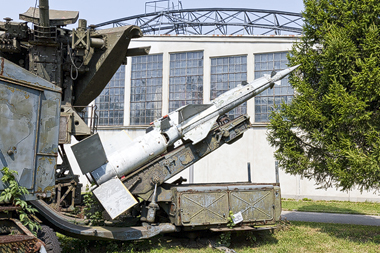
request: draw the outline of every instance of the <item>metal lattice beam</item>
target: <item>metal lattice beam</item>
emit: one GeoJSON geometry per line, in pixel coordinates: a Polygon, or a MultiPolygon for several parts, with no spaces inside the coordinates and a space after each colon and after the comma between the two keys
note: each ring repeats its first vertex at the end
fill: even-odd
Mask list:
{"type": "Polygon", "coordinates": [[[166,35],[171,34],[204,35],[220,34],[223,35],[258,35],[273,34],[277,35],[282,34],[301,34],[303,25],[302,14],[289,12],[269,10],[230,8],[205,8],[201,9],[190,9],[168,10],[143,14],[113,20],[97,24],[95,27],[101,27],[111,25],[115,26],[132,25],[136,25],[140,27],[144,34],[162,34],[166,35]]]}

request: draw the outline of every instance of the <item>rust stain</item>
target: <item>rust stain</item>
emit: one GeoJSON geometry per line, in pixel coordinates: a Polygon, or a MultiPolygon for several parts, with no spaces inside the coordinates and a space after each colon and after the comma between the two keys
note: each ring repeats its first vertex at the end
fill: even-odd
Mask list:
{"type": "Polygon", "coordinates": [[[11,87],[10,87],[5,87],[12,92],[13,94],[15,90],[15,88],[11,87]]]}
{"type": "Polygon", "coordinates": [[[47,186],[44,190],[44,192],[51,191],[53,191],[55,187],[56,186],[47,186]]]}
{"type": "MultiPolygon", "coordinates": [[[[26,244],[27,242],[31,244],[32,246],[35,242],[36,244],[36,238],[32,236],[24,235],[5,235],[7,236],[2,236],[0,240],[0,243],[3,244],[9,245],[9,244],[17,249],[19,248],[14,245],[17,245],[20,247],[20,246],[23,248],[22,246],[25,246],[24,243],[26,244]]],[[[9,248],[11,248],[10,246],[9,248]]],[[[32,252],[31,250],[30,252],[32,252]]]]}
{"type": "Polygon", "coordinates": [[[3,75],[4,67],[4,58],[0,58],[1,63],[0,66],[0,75],[2,76],[3,75]]]}

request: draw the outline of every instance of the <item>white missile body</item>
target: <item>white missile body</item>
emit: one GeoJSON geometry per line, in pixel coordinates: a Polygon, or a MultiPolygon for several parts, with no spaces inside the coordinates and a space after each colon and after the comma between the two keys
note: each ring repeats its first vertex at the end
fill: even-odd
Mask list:
{"type": "Polygon", "coordinates": [[[110,141],[104,143],[104,147],[108,162],[91,172],[91,177],[99,186],[116,176],[120,177],[126,175],[140,167],[153,158],[165,152],[169,146],[173,145],[177,141],[181,139],[188,140],[195,144],[201,141],[206,137],[218,118],[243,103],[267,89],[271,88],[299,66],[299,65],[283,70],[271,75],[266,75],[243,86],[241,85],[224,93],[209,103],[198,105],[186,105],[153,122],[152,127],[148,128],[146,134],[132,141],[128,141],[124,132],[110,141]]]}

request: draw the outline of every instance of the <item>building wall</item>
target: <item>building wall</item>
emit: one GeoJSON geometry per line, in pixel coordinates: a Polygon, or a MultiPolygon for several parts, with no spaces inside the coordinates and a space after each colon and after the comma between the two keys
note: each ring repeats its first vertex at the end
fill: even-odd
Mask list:
{"type": "MultiPolygon", "coordinates": [[[[169,113],[169,78],[170,54],[182,52],[203,51],[203,103],[210,102],[210,85],[211,57],[247,55],[247,82],[254,80],[254,58],[256,54],[275,52],[286,52],[290,50],[293,43],[297,41],[298,37],[290,36],[145,36],[145,37],[131,41],[130,48],[151,46],[150,54],[162,54],[163,63],[162,84],[162,115],[169,113]]],[[[231,145],[225,145],[204,159],[195,164],[192,169],[188,169],[178,175],[188,179],[195,183],[230,182],[243,182],[248,180],[247,163],[251,163],[251,176],[253,182],[262,183],[272,183],[276,181],[274,150],[266,140],[266,123],[254,122],[255,99],[250,99],[247,105],[247,113],[250,117],[253,127],[247,131],[242,139],[231,145]]],[[[294,198],[331,199],[357,201],[380,201],[380,196],[369,192],[360,193],[359,191],[342,192],[336,189],[318,190],[314,182],[295,176],[289,175],[280,169],[279,177],[282,189],[282,196],[286,198],[294,198]]],[[[120,130],[126,130],[132,139],[145,133],[146,126],[130,125],[131,76],[132,59],[129,58],[125,70],[125,81],[124,124],[117,126],[104,126],[97,128],[102,139],[108,138],[120,130]]]]}

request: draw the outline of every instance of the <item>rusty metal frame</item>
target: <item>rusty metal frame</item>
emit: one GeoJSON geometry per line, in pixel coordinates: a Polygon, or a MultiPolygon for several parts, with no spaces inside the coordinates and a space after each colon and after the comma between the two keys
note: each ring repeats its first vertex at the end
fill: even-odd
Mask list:
{"type": "Polygon", "coordinates": [[[55,230],[66,235],[81,239],[94,240],[104,239],[109,240],[124,240],[122,241],[131,240],[146,239],[164,233],[178,232],[180,229],[174,225],[169,223],[149,224],[144,223],[143,226],[131,227],[126,227],[96,226],[96,227],[80,225],[78,224],[81,220],[68,217],[57,212],[42,200],[35,200],[30,202],[38,209],[40,213],[43,213],[44,217],[55,230]]]}
{"type": "Polygon", "coordinates": [[[57,188],[57,193],[56,202],[54,206],[54,208],[58,211],[72,211],[74,210],[75,198],[75,194],[77,183],[75,180],[73,180],[68,183],[60,183],[55,186],[56,190],[57,188]],[[70,192],[72,193],[71,198],[71,203],[69,207],[67,208],[62,208],[61,205],[62,202],[67,196],[70,192]],[[62,196],[62,188],[64,187],[68,187],[68,188],[64,194],[62,196]]]}
{"type": "Polygon", "coordinates": [[[9,218],[0,218],[0,224],[5,224],[10,230],[13,226],[17,231],[18,229],[18,234],[14,234],[4,235],[0,236],[0,246],[1,252],[24,252],[26,253],[39,252],[41,246],[45,246],[45,244],[31,233],[20,221],[15,219],[9,218]]]}
{"type": "Polygon", "coordinates": [[[95,105],[92,105],[84,107],[82,106],[73,106],[73,107],[84,122],[86,122],[90,128],[91,134],[93,134],[97,132],[98,116],[96,110],[97,112],[97,106],[95,105]],[[89,111],[90,109],[91,114],[87,116],[87,118],[86,119],[85,113],[89,111]],[[84,110],[80,111],[78,111],[82,109],[85,108],[84,110]],[[89,123],[88,121],[89,119],[89,123]]]}
{"type": "Polygon", "coordinates": [[[61,159],[62,159],[62,163],[57,165],[56,172],[56,183],[55,187],[56,191],[56,194],[53,207],[58,211],[64,211],[71,212],[75,210],[75,204],[78,204],[76,200],[77,195],[76,193],[81,190],[81,185],[78,180],[78,176],[74,175],[66,154],[65,149],[63,144],[59,144],[58,153],[61,159]],[[72,193],[71,198],[66,201],[70,204],[68,208],[63,208],[61,204],[67,197],[70,192],[72,193]],[[62,191],[66,186],[67,188],[63,194],[62,191]]]}

